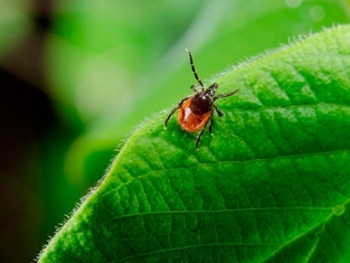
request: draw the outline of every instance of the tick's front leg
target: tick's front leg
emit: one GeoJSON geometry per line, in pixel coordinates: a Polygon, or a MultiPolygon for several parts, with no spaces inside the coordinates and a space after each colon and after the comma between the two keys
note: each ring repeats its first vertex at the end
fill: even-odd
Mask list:
{"type": "Polygon", "coordinates": [[[218,114],[220,118],[221,117],[223,116],[223,113],[214,103],[213,106],[218,114]]]}
{"type": "Polygon", "coordinates": [[[179,109],[180,109],[184,101],[185,101],[191,97],[187,97],[183,99],[182,99],[176,107],[172,109],[172,110],[169,114],[165,121],[165,127],[167,127],[168,122],[172,115],[179,109]]]}
{"type": "Polygon", "coordinates": [[[239,89],[237,89],[233,91],[225,94],[221,94],[214,96],[214,102],[216,99],[223,98],[233,95],[239,91],[239,89]]]}

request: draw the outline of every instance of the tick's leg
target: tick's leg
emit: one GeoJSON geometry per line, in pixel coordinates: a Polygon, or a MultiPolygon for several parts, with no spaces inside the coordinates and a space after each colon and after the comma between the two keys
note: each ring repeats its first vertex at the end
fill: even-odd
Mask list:
{"type": "Polygon", "coordinates": [[[213,100],[215,101],[216,99],[221,98],[227,97],[233,95],[239,91],[239,89],[237,89],[229,93],[223,94],[221,94],[214,96],[213,100]]]}
{"type": "Polygon", "coordinates": [[[214,114],[212,110],[210,117],[210,121],[209,119],[210,122],[209,127],[209,131],[212,136],[212,130],[213,120],[213,116],[214,114]]]}
{"type": "Polygon", "coordinates": [[[221,117],[223,116],[223,112],[214,104],[213,105],[214,107],[220,118],[221,117]]]}
{"type": "Polygon", "coordinates": [[[204,90],[204,86],[197,73],[195,68],[191,52],[187,49],[186,50],[188,53],[190,61],[191,68],[194,75],[197,81],[201,87],[203,92],[204,90]]]}
{"type": "Polygon", "coordinates": [[[190,87],[193,92],[197,93],[199,91],[196,89],[196,85],[193,85],[190,87]]]}
{"type": "Polygon", "coordinates": [[[176,107],[172,109],[172,110],[169,114],[165,121],[165,126],[167,127],[168,122],[172,115],[179,109],[180,109],[184,101],[185,101],[191,97],[187,97],[183,99],[182,99],[176,107]]]}
{"type": "Polygon", "coordinates": [[[179,105],[175,107],[169,114],[165,121],[165,127],[167,127],[168,123],[168,122],[171,117],[181,106],[182,105],[179,105]]]}
{"type": "Polygon", "coordinates": [[[205,129],[205,127],[203,127],[201,131],[199,133],[196,140],[196,149],[198,149],[199,142],[205,129]]]}
{"type": "Polygon", "coordinates": [[[197,136],[196,143],[196,149],[198,149],[199,142],[203,134],[203,133],[205,130],[208,123],[208,121],[201,130],[197,136]]]}

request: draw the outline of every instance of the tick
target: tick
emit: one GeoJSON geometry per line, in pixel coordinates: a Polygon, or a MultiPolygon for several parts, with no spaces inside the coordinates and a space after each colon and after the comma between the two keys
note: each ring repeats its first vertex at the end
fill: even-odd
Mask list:
{"type": "Polygon", "coordinates": [[[186,97],[180,101],[176,107],[172,109],[165,121],[166,128],[169,120],[174,113],[179,109],[178,120],[179,124],[182,129],[188,132],[195,132],[199,131],[196,141],[196,149],[204,132],[209,122],[209,131],[212,135],[213,115],[213,108],[215,109],[219,117],[223,117],[223,112],[216,106],[215,101],[220,98],[224,98],[235,94],[240,89],[237,89],[231,92],[224,94],[215,95],[219,85],[215,82],[206,89],[205,88],[196,71],[193,60],[191,52],[187,49],[186,50],[189,54],[190,65],[195,78],[199,85],[193,85],[189,88],[196,94],[186,97]]]}

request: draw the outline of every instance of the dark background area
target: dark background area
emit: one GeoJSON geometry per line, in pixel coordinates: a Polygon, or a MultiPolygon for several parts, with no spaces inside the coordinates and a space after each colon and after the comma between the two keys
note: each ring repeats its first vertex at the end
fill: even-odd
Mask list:
{"type": "MultiPolygon", "coordinates": [[[[0,207],[1,214],[0,219],[1,228],[0,235],[1,246],[0,251],[0,262],[32,262],[48,238],[54,233],[57,222],[55,208],[47,205],[51,203],[46,187],[54,187],[50,182],[50,170],[43,157],[50,146],[55,146],[56,142],[49,140],[53,137],[57,140],[62,140],[68,145],[77,133],[72,127],[62,120],[56,112],[49,93],[44,71],[43,54],[46,38],[51,26],[52,7],[53,1],[32,1],[31,6],[34,12],[31,21],[33,26],[28,35],[8,48],[6,53],[1,56],[0,69],[0,118],[2,126],[0,130],[0,174],[1,178],[0,191],[1,200],[0,207]]],[[[65,220],[63,216],[73,209],[75,203],[84,192],[75,190],[76,194],[73,203],[63,203],[57,208],[61,214],[61,221],[65,220]]]]}

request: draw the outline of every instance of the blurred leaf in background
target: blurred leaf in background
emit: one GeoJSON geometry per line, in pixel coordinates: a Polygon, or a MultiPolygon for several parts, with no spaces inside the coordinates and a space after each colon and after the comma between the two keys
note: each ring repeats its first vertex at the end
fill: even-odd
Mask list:
{"type": "Polygon", "coordinates": [[[10,1],[0,0],[1,7],[0,26],[0,37],[1,41],[0,50],[0,54],[4,54],[7,50],[11,49],[13,44],[17,42],[27,34],[31,28],[32,24],[29,18],[28,14],[29,12],[27,4],[21,0],[10,1]]]}
{"type": "Polygon", "coordinates": [[[200,77],[207,83],[212,75],[257,54],[287,43],[292,39],[340,23],[348,23],[348,2],[344,0],[266,0],[262,2],[258,0],[181,1],[97,1],[87,0],[37,1],[30,4],[24,1],[2,1],[0,13],[0,40],[1,90],[6,94],[1,98],[2,116],[6,121],[2,130],[2,162],[0,171],[6,179],[2,184],[2,189],[9,189],[3,197],[7,206],[0,211],[5,215],[3,225],[22,217],[21,222],[7,233],[15,233],[1,236],[2,243],[6,242],[0,259],[7,259],[21,247],[29,247],[17,261],[21,262],[34,258],[39,249],[78,200],[102,176],[112,157],[116,154],[115,149],[132,129],[149,116],[165,108],[171,108],[184,96],[191,93],[189,88],[194,82],[185,51],[186,46],[192,51],[200,77]],[[7,212],[18,196],[20,201],[19,210],[24,214],[7,212]],[[20,225],[27,228],[18,230],[20,225]],[[23,243],[18,247],[18,239],[23,243]],[[7,165],[11,158],[12,166],[7,165]]]}

